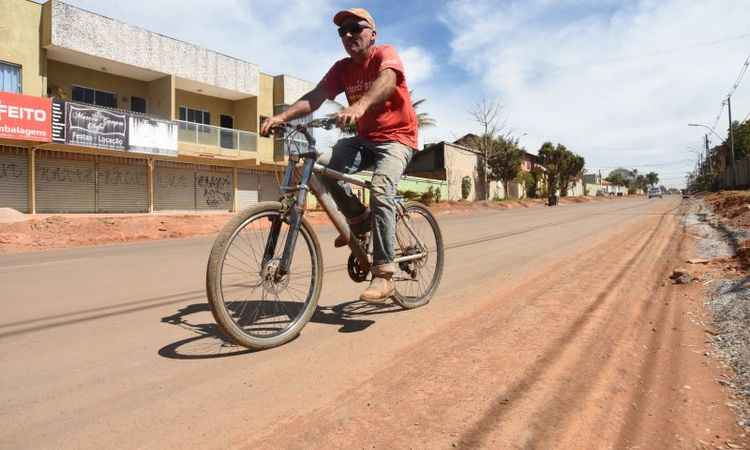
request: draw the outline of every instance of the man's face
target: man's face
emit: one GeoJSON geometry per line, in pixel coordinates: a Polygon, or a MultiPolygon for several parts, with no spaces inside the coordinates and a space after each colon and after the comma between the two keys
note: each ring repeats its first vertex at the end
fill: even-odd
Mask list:
{"type": "Polygon", "coordinates": [[[339,28],[339,33],[345,50],[351,57],[364,56],[374,42],[375,31],[371,29],[367,22],[354,17],[350,17],[343,22],[339,28]]]}

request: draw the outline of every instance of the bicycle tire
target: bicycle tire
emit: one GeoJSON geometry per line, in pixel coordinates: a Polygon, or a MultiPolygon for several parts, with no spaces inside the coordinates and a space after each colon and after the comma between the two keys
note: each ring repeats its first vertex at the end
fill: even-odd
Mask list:
{"type": "MultiPolygon", "coordinates": [[[[286,329],[266,337],[250,333],[245,327],[232,318],[234,310],[227,305],[222,282],[225,261],[233,242],[247,226],[259,219],[281,216],[282,205],[278,202],[265,202],[243,210],[233,217],[223,228],[215,241],[210,254],[207,266],[206,285],[208,302],[213,316],[220,330],[236,344],[252,349],[261,350],[281,345],[295,338],[314,314],[322,287],[323,267],[322,254],[317,236],[308,221],[303,218],[301,222],[300,231],[295,249],[303,242],[310,254],[310,272],[311,284],[303,305],[294,319],[289,317],[291,323],[286,329]]],[[[260,309],[264,308],[265,298],[258,302],[244,299],[243,314],[248,303],[257,303],[256,307],[260,309]]],[[[284,241],[280,238],[274,256],[283,249],[284,241]]],[[[259,267],[259,279],[262,279],[263,268],[259,267]]],[[[277,296],[278,302],[283,303],[277,296]]],[[[299,255],[295,255],[296,262],[299,255]]]]}
{"type": "MultiPolygon", "coordinates": [[[[409,215],[418,214],[424,218],[429,225],[434,238],[435,248],[430,250],[426,259],[433,255],[435,259],[435,267],[432,276],[423,292],[416,295],[408,295],[404,288],[399,289],[399,282],[397,278],[394,284],[396,289],[393,298],[399,305],[406,309],[413,309],[424,305],[428,303],[434,294],[438,287],[442,278],[444,263],[444,247],[442,234],[437,221],[426,206],[417,202],[411,201],[404,204],[405,211],[409,215]]],[[[400,271],[402,276],[404,272],[398,263],[399,269],[394,277],[398,277],[400,271]]],[[[397,234],[399,231],[400,219],[396,223],[397,234]]]]}

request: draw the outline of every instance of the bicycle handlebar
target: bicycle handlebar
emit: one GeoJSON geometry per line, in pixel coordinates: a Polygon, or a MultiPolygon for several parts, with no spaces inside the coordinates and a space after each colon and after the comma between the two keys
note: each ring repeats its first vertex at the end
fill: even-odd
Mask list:
{"type": "Polygon", "coordinates": [[[296,131],[304,136],[310,146],[315,147],[315,140],[308,130],[312,128],[320,128],[329,130],[335,127],[337,123],[336,118],[320,118],[311,120],[308,122],[294,125],[289,123],[282,123],[272,128],[271,132],[275,134],[277,130],[283,133],[289,131],[296,131]]]}

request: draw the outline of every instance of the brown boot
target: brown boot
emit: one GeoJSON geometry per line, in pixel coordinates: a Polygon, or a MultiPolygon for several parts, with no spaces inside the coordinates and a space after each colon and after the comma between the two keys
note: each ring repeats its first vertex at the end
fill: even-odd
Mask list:
{"type": "Polygon", "coordinates": [[[368,288],[360,295],[360,300],[371,303],[384,303],[394,294],[395,290],[394,284],[391,279],[395,271],[395,265],[391,263],[378,265],[372,268],[373,277],[368,288]]]}
{"type": "Polygon", "coordinates": [[[395,290],[393,282],[390,278],[373,277],[368,288],[360,295],[360,300],[370,303],[385,303],[393,294],[395,290]]]}

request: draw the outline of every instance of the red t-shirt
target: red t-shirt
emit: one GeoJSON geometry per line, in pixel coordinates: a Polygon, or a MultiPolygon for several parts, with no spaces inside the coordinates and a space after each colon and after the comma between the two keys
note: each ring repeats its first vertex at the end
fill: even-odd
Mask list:
{"type": "Polygon", "coordinates": [[[370,88],[382,70],[393,69],[397,74],[396,89],[388,100],[367,110],[357,123],[358,135],[373,142],[397,141],[414,149],[417,149],[417,119],[410,97],[405,78],[403,65],[395,49],[389,45],[374,46],[368,59],[361,65],[348,58],[337,61],[323,78],[319,85],[323,87],[332,101],[343,90],[350,105],[356,103],[370,88]]]}

